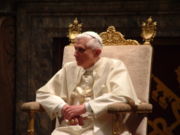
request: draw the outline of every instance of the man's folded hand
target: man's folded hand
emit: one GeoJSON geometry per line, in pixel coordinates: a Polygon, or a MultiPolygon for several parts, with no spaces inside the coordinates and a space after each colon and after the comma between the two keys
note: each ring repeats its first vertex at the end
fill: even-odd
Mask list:
{"type": "Polygon", "coordinates": [[[71,120],[71,119],[79,117],[80,115],[85,113],[86,111],[85,105],[83,104],[81,105],[65,105],[62,109],[62,114],[64,118],[64,119],[71,120]]]}
{"type": "Polygon", "coordinates": [[[69,125],[83,125],[84,124],[83,119],[84,121],[84,118],[80,116],[76,116],[78,117],[75,117],[70,120],[69,121],[69,125]]]}

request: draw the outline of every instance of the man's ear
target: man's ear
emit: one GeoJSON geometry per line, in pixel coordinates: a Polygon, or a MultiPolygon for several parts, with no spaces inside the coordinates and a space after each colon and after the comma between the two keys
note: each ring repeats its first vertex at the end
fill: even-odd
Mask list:
{"type": "Polygon", "coordinates": [[[101,49],[96,49],[95,52],[95,56],[99,56],[101,53],[101,49]]]}

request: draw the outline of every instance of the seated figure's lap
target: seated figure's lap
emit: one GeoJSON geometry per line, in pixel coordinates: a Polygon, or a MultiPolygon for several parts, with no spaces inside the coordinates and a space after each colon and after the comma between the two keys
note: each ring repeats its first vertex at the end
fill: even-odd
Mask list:
{"type": "Polygon", "coordinates": [[[80,134],[76,133],[71,134],[73,133],[69,133],[57,130],[54,130],[51,135],[93,135],[93,130],[89,130],[84,132],[85,133],[80,134]]]}

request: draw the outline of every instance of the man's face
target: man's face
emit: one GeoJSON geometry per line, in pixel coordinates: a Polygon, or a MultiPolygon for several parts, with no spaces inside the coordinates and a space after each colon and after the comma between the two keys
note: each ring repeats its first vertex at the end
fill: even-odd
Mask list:
{"type": "Polygon", "coordinates": [[[75,51],[74,54],[77,64],[78,65],[84,68],[88,68],[92,66],[95,63],[98,56],[96,54],[96,49],[92,49],[86,46],[86,43],[90,40],[92,39],[86,38],[81,38],[77,40],[76,40],[74,44],[75,51]]]}

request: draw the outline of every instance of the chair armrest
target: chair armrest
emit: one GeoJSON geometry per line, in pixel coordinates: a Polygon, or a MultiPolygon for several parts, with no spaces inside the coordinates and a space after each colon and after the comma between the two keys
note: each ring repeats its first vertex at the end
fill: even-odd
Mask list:
{"type": "Polygon", "coordinates": [[[35,102],[27,102],[22,104],[21,106],[21,110],[26,112],[30,111],[39,112],[44,112],[44,110],[41,105],[37,102],[33,101],[35,102]]]}
{"type": "Polygon", "coordinates": [[[129,112],[144,113],[150,113],[152,112],[152,108],[153,108],[152,104],[146,103],[142,103],[138,105],[132,106],[126,103],[115,103],[113,104],[108,106],[108,112],[110,113],[125,112],[129,112]]]}
{"type": "Polygon", "coordinates": [[[20,109],[21,107],[21,110],[28,113],[29,118],[28,123],[27,134],[30,135],[35,135],[35,127],[34,129],[35,125],[35,113],[38,112],[44,112],[44,110],[41,105],[37,102],[33,101],[35,102],[28,102],[21,104],[20,109]]]}

